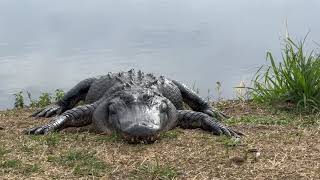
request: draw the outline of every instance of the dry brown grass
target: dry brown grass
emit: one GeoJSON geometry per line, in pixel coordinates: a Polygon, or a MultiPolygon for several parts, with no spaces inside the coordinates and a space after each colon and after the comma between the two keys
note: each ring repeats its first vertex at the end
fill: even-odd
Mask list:
{"type": "MultiPolygon", "coordinates": [[[[246,134],[240,144],[231,142],[223,137],[214,136],[200,130],[175,130],[156,143],[148,145],[130,145],[114,137],[110,138],[86,132],[63,132],[46,136],[31,136],[25,135],[21,132],[26,128],[45,123],[46,119],[35,119],[29,118],[31,110],[12,110],[0,112],[0,179],[76,179],[81,178],[86,179],[96,177],[104,179],[213,179],[320,179],[320,142],[319,127],[300,128],[290,125],[261,125],[257,124],[233,125],[234,128],[246,134]],[[257,157],[258,153],[262,154],[257,157]]],[[[229,110],[229,114],[235,110],[229,110]]]]}

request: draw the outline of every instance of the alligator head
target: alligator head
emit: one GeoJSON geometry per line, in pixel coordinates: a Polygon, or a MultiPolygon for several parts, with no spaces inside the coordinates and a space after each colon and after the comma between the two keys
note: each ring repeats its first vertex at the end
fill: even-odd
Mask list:
{"type": "Polygon", "coordinates": [[[93,122],[98,130],[107,133],[113,132],[114,131],[122,135],[124,139],[132,143],[144,142],[149,143],[153,142],[159,137],[159,133],[173,128],[177,124],[176,110],[175,106],[165,97],[149,88],[134,87],[136,88],[124,89],[114,93],[106,99],[102,101],[95,111],[93,117],[93,122]]]}

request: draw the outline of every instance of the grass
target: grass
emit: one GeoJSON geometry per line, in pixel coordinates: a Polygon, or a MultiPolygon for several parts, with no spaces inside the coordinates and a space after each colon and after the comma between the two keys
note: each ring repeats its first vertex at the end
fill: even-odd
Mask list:
{"type": "Polygon", "coordinates": [[[19,166],[20,166],[21,162],[22,161],[16,160],[8,160],[4,161],[1,165],[2,168],[15,168],[19,166]]]}
{"type": "Polygon", "coordinates": [[[222,143],[224,146],[229,147],[235,147],[239,145],[240,145],[241,141],[240,141],[237,139],[230,138],[225,136],[220,136],[217,141],[222,143]]]}
{"type": "Polygon", "coordinates": [[[161,165],[157,162],[155,163],[149,163],[141,165],[131,172],[131,178],[134,179],[153,179],[168,180],[176,178],[178,174],[176,170],[174,168],[167,165],[161,165]]]}
{"type": "Polygon", "coordinates": [[[20,173],[26,176],[27,176],[33,173],[38,172],[40,171],[40,167],[36,164],[25,164],[21,162],[23,161],[16,159],[10,159],[12,160],[7,160],[3,161],[0,165],[0,167],[3,171],[5,173],[20,173]]]}
{"type": "Polygon", "coordinates": [[[74,175],[85,176],[85,175],[98,176],[98,177],[103,175],[103,173],[105,173],[107,169],[107,167],[106,163],[100,160],[94,156],[94,153],[90,153],[85,150],[71,150],[60,156],[49,156],[48,159],[49,162],[52,162],[58,165],[65,166],[71,168],[74,175]]]}
{"type": "Polygon", "coordinates": [[[280,104],[285,106],[283,107],[290,107],[297,108],[300,110],[310,112],[319,112],[320,108],[320,56],[313,51],[309,53],[305,52],[305,39],[299,42],[295,42],[288,36],[284,41],[284,48],[282,54],[282,60],[276,60],[270,51],[268,52],[266,57],[269,64],[260,68],[257,72],[253,80],[252,97],[256,102],[260,102],[272,104],[280,104]]]}
{"type": "Polygon", "coordinates": [[[275,118],[271,117],[266,117],[250,115],[248,116],[235,118],[233,117],[227,120],[226,121],[227,124],[253,124],[270,125],[285,125],[290,124],[292,119],[291,119],[288,117],[282,118],[284,117],[279,117],[275,118]]]}
{"type": "Polygon", "coordinates": [[[223,136],[219,137],[197,129],[189,130],[177,129],[161,134],[161,139],[153,144],[142,144],[134,145],[126,143],[115,135],[107,136],[95,134],[87,130],[81,130],[74,128],[44,136],[29,136],[22,133],[24,129],[48,122],[45,118],[35,119],[29,117],[33,110],[27,109],[18,109],[0,112],[0,126],[5,128],[0,131],[0,177],[4,179],[92,179],[96,178],[107,179],[247,179],[320,179],[319,170],[320,146],[318,117],[314,115],[301,115],[290,112],[277,111],[272,108],[266,107],[252,102],[228,101],[215,105],[222,111],[233,118],[227,121],[232,128],[245,134],[241,141],[234,141],[223,136]],[[275,120],[272,124],[265,123],[271,119],[275,120]]]}
{"type": "Polygon", "coordinates": [[[282,111],[278,109],[278,107],[262,104],[256,103],[252,101],[245,102],[237,100],[233,101],[224,101],[214,105],[228,114],[232,114],[232,117],[226,120],[225,119],[225,123],[229,125],[249,125],[253,124],[258,125],[266,125],[271,126],[275,125],[282,126],[308,127],[316,127],[320,125],[320,119],[318,114],[308,114],[302,113],[298,111],[282,111]]]}
{"type": "Polygon", "coordinates": [[[165,140],[165,139],[169,140],[178,138],[179,135],[183,133],[183,131],[181,129],[177,128],[166,132],[161,133],[160,135],[161,139],[165,140]]]}
{"type": "Polygon", "coordinates": [[[41,170],[41,169],[38,164],[26,164],[24,168],[23,169],[22,174],[28,175],[42,171],[41,170]]]}
{"type": "Polygon", "coordinates": [[[118,142],[122,142],[122,140],[120,136],[118,135],[120,134],[118,134],[114,132],[115,133],[111,133],[113,134],[107,136],[105,135],[101,135],[97,136],[95,140],[99,142],[108,143],[114,142],[112,143],[118,142]]]}
{"type": "Polygon", "coordinates": [[[5,149],[2,147],[0,147],[0,158],[5,157],[3,156],[11,151],[5,149]]]}
{"type": "Polygon", "coordinates": [[[61,140],[61,134],[57,133],[52,133],[45,136],[38,136],[32,135],[30,136],[33,140],[44,143],[45,144],[49,146],[56,146],[61,140]]]}

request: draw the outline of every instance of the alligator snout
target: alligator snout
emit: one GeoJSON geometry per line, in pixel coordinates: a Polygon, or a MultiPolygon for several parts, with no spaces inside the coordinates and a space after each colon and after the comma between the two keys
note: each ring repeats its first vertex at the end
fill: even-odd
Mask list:
{"type": "Polygon", "coordinates": [[[156,134],[159,130],[159,128],[154,126],[150,126],[142,124],[137,124],[132,126],[131,126],[125,129],[124,132],[126,134],[130,136],[150,136],[156,134]]]}
{"type": "Polygon", "coordinates": [[[152,143],[158,139],[159,137],[159,127],[151,126],[149,126],[145,124],[136,124],[129,127],[128,127],[122,131],[123,136],[128,142],[133,143],[141,143],[139,142],[148,143],[152,143]]]}

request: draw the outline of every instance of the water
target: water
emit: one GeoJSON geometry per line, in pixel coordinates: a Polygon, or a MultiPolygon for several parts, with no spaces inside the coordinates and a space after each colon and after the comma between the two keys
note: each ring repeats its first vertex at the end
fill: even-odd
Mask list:
{"type": "Polygon", "coordinates": [[[190,86],[198,87],[202,96],[206,97],[217,98],[215,90],[217,80],[223,84],[221,90],[223,98],[234,98],[233,87],[238,85],[241,80],[250,80],[257,67],[264,63],[266,51],[271,50],[279,56],[279,50],[281,46],[280,35],[285,33],[285,21],[287,20],[290,32],[293,37],[303,38],[306,33],[311,30],[309,37],[315,41],[320,42],[320,24],[316,19],[319,15],[320,0],[281,0],[257,1],[241,0],[237,1],[225,0],[221,1],[205,0],[159,0],[155,1],[145,0],[97,0],[85,1],[81,0],[55,1],[30,0],[26,1],[14,0],[0,0],[0,109],[12,107],[14,99],[13,93],[23,90],[31,92],[36,98],[41,92],[52,92],[58,88],[67,90],[84,78],[104,74],[110,71],[128,70],[133,68],[164,75],[184,82],[190,86]]]}

